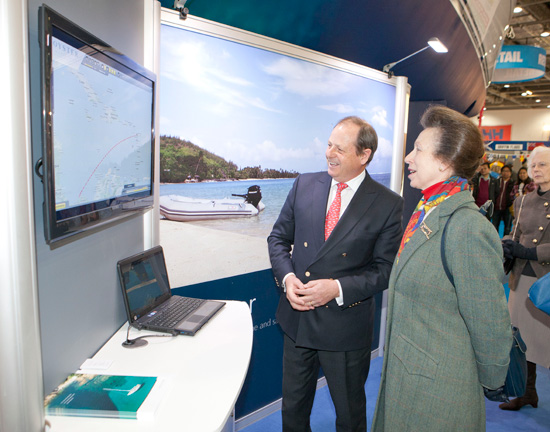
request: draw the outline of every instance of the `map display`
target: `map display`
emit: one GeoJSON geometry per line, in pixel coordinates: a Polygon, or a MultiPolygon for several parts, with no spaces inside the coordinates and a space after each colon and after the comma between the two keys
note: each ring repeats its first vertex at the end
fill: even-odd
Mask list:
{"type": "Polygon", "coordinates": [[[124,67],[115,67],[102,61],[101,53],[85,45],[88,54],[52,36],[52,85],[55,90],[52,108],[52,128],[55,146],[53,151],[56,211],[64,213],[69,209],[134,194],[151,191],[151,137],[152,111],[143,108],[151,105],[153,88],[125,73],[124,67]]]}

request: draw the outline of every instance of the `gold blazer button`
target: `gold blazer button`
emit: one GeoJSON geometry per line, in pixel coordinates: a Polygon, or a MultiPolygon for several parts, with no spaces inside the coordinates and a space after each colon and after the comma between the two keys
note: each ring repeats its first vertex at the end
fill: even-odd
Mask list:
{"type": "Polygon", "coordinates": [[[546,214],[546,218],[549,219],[550,219],[550,214],[546,214]]]}
{"type": "Polygon", "coordinates": [[[347,253],[343,252],[345,253],[342,253],[342,256],[345,257],[347,256],[347,253]]]}
{"type": "Polygon", "coordinates": [[[306,277],[309,277],[311,275],[309,271],[306,271],[305,274],[306,277]]]}
{"type": "Polygon", "coordinates": [[[532,241],[534,244],[538,243],[538,240],[537,239],[533,239],[532,241]]]}
{"type": "Polygon", "coordinates": [[[539,229],[539,231],[543,231],[544,229],[544,227],[540,226],[539,229]]]}
{"type": "Polygon", "coordinates": [[[304,247],[308,248],[306,247],[308,247],[308,243],[306,242],[304,242],[304,247]]]}
{"type": "Polygon", "coordinates": [[[548,207],[549,205],[548,201],[547,203],[546,201],[544,204],[545,207],[548,207]]]}

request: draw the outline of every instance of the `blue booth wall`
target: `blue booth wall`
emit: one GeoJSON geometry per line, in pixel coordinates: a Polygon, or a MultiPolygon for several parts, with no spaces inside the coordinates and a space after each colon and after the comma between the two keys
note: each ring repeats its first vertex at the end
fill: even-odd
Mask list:
{"type": "MultiPolygon", "coordinates": [[[[173,293],[179,295],[212,299],[235,300],[247,302],[250,306],[254,328],[253,346],[249,369],[241,394],[236,405],[236,419],[242,418],[281,398],[283,334],[275,318],[275,313],[279,299],[279,290],[274,281],[271,269],[268,269],[232,277],[172,289],[173,293]]],[[[382,292],[375,297],[376,302],[374,335],[372,349],[377,349],[379,344],[382,292]]]]}

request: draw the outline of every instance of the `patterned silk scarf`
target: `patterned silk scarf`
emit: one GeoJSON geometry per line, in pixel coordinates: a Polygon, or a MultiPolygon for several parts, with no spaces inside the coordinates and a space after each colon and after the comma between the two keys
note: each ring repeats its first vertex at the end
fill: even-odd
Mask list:
{"type": "Polygon", "coordinates": [[[449,197],[457,193],[468,189],[468,183],[466,179],[456,176],[454,176],[443,182],[432,186],[424,191],[423,190],[424,195],[418,204],[409,221],[402,239],[397,256],[397,261],[403,249],[412,237],[414,233],[421,224],[425,217],[430,211],[449,197]]]}

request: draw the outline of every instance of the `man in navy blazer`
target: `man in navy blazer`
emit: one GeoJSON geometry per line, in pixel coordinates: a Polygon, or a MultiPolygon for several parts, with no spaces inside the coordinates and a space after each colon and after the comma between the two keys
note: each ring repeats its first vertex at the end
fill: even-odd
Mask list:
{"type": "Polygon", "coordinates": [[[326,153],[328,172],[302,174],[296,180],[268,239],[269,254],[277,285],[283,289],[276,316],[284,333],[282,418],[284,431],[311,431],[309,423],[320,365],[323,369],[336,410],[336,431],[366,431],[366,399],[364,388],[369,369],[374,319],[374,295],[387,288],[390,271],[402,236],[402,198],[371,178],[366,169],[377,148],[377,135],[371,125],[357,117],[347,117],[336,125],[330,136],[326,153]],[[347,187],[341,192],[340,218],[329,237],[325,241],[325,218],[334,198],[337,194],[338,183],[346,183],[347,187]]]}

